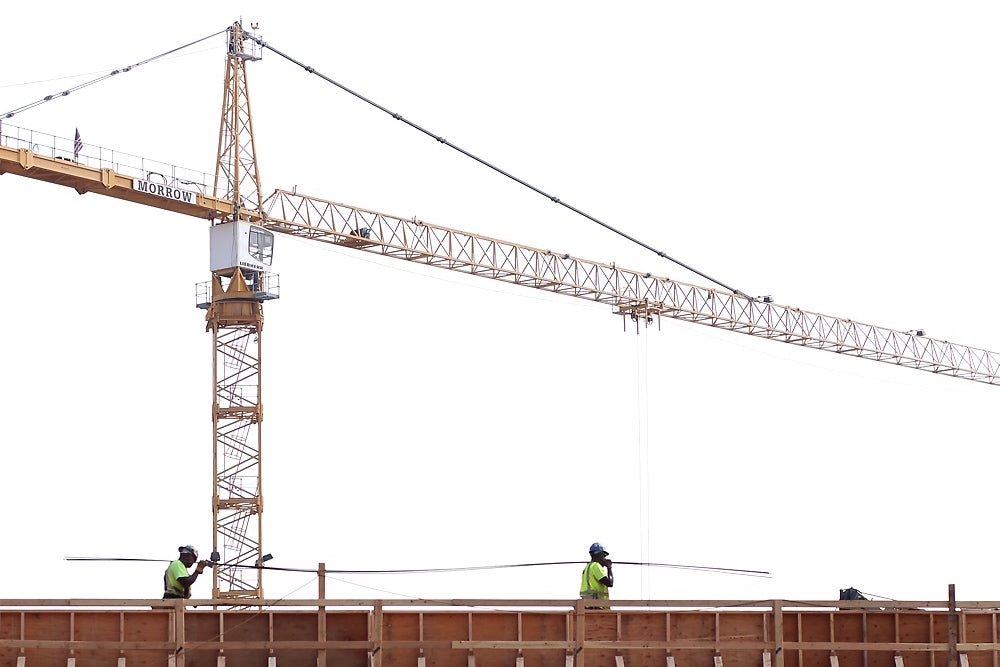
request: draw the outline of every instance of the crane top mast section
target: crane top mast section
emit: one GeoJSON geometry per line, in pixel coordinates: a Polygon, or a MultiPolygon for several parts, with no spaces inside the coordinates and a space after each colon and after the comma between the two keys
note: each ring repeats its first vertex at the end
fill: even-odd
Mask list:
{"type": "Polygon", "coordinates": [[[260,60],[260,45],[254,39],[247,39],[240,23],[236,22],[228,30],[228,45],[223,100],[213,195],[218,198],[233,202],[234,210],[228,221],[249,220],[252,214],[258,212],[262,201],[260,176],[258,167],[246,67],[248,61],[260,60]]]}

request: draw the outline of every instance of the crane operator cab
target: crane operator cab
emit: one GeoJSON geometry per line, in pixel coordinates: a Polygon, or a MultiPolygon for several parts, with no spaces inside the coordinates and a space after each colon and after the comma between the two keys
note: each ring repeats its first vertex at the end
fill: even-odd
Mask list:
{"type": "Polygon", "coordinates": [[[245,221],[234,221],[210,226],[210,269],[213,274],[231,278],[237,270],[241,271],[245,282],[253,291],[255,300],[268,300],[278,298],[278,287],[276,274],[269,273],[273,257],[274,243],[274,233],[262,227],[245,221]]]}

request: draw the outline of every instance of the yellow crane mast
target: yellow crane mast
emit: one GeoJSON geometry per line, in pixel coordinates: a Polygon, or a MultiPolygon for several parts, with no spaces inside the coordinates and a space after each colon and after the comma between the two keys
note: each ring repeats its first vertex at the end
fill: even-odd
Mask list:
{"type": "Polygon", "coordinates": [[[278,277],[269,272],[276,234],[294,236],[570,296],[609,306],[626,324],[647,325],[667,317],[754,336],[993,385],[1000,384],[1000,353],[930,338],[920,331],[891,329],[775,303],[771,299],[679,282],[645,272],[391,215],[279,188],[262,198],[247,80],[247,64],[260,58],[262,43],[237,22],[228,29],[225,83],[214,186],[210,195],[206,181],[172,165],[156,172],[88,156],[81,162],[73,158],[72,146],[61,148],[54,141],[49,155],[40,153],[31,131],[4,125],[0,140],[0,174],[8,173],[201,218],[211,223],[211,280],[199,287],[198,305],[206,310],[207,329],[213,334],[213,516],[214,598],[263,598],[260,566],[268,557],[262,546],[262,353],[263,301],[279,298],[278,277]]]}
{"type": "Polygon", "coordinates": [[[211,232],[211,297],[205,302],[207,327],[213,338],[213,384],[215,397],[212,408],[213,436],[213,559],[219,562],[213,570],[213,598],[263,598],[261,571],[251,566],[263,564],[262,529],[263,496],[261,466],[263,408],[261,378],[263,313],[261,301],[278,297],[270,288],[269,267],[273,248],[273,234],[251,225],[260,209],[260,179],[257,161],[246,69],[248,60],[259,59],[245,42],[239,23],[229,29],[224,90],[213,195],[234,204],[231,215],[213,221],[211,232]]]}

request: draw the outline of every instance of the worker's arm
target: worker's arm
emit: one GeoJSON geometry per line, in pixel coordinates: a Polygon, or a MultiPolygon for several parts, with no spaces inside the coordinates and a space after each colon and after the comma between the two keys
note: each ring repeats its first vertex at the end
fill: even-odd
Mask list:
{"type": "Polygon", "coordinates": [[[183,585],[185,589],[189,589],[191,585],[195,582],[199,575],[203,573],[204,569],[210,562],[203,560],[198,562],[196,569],[186,577],[178,577],[178,581],[183,585]]]}
{"type": "Polygon", "coordinates": [[[614,586],[614,581],[612,569],[612,563],[609,559],[605,559],[602,563],[606,568],[607,572],[606,576],[602,577],[599,581],[606,586],[610,588],[614,586]]]}

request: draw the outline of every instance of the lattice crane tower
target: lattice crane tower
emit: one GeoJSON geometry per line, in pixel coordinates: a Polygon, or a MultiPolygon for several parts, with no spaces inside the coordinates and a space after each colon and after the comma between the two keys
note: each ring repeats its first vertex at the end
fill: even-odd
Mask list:
{"type": "Polygon", "coordinates": [[[233,203],[232,215],[214,221],[210,233],[210,301],[199,304],[207,308],[206,321],[213,338],[213,465],[215,484],[212,501],[213,517],[213,598],[263,598],[261,566],[266,558],[262,544],[263,489],[262,484],[262,357],[263,301],[277,298],[277,276],[268,272],[273,255],[273,233],[253,223],[260,220],[261,193],[246,69],[247,62],[260,59],[259,45],[246,39],[239,22],[229,28],[224,91],[213,196],[233,203]]]}

